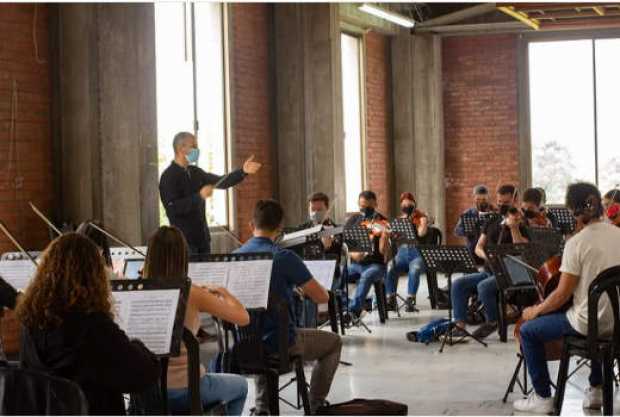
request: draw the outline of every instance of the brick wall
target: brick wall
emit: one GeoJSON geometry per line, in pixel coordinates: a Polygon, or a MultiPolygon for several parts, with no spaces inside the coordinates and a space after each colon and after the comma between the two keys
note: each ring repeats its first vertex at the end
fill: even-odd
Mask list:
{"type": "Polygon", "coordinates": [[[247,157],[254,154],[257,160],[264,164],[258,174],[246,178],[244,182],[235,188],[237,222],[241,241],[247,240],[251,232],[249,225],[255,203],[258,199],[274,197],[274,189],[273,132],[270,87],[270,4],[231,4],[232,18],[231,30],[233,35],[231,79],[231,97],[234,110],[234,143],[236,158],[233,162],[233,166],[240,166],[247,157]]]}
{"type": "Polygon", "coordinates": [[[365,36],[366,56],[366,156],[366,172],[367,188],[372,190],[378,195],[379,209],[384,215],[392,215],[392,206],[393,196],[391,190],[391,137],[391,92],[390,45],[388,37],[374,32],[370,32],[365,36]]]}
{"type": "Polygon", "coordinates": [[[517,37],[513,35],[496,35],[490,36],[450,37],[444,39],[442,44],[443,66],[443,87],[445,138],[445,173],[447,182],[446,207],[448,242],[454,243],[459,241],[451,234],[461,212],[472,205],[472,186],[481,183],[486,184],[493,194],[499,182],[517,184],[519,180],[519,165],[517,97],[517,37]]]}
{"type": "MultiPolygon", "coordinates": [[[[45,213],[50,213],[53,197],[50,119],[50,107],[51,97],[48,42],[48,12],[46,4],[36,5],[37,16],[35,21],[35,4],[0,4],[0,218],[27,249],[40,250],[48,243],[47,227],[32,212],[27,204],[30,200],[45,213]]],[[[0,233],[0,252],[15,250],[4,235],[0,233]]]]}

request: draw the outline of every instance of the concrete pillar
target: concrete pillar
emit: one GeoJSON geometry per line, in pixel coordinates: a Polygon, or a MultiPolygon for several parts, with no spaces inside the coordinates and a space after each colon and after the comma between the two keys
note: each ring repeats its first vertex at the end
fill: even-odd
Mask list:
{"type": "Polygon", "coordinates": [[[445,232],[444,138],[443,123],[441,48],[440,37],[429,35],[400,35],[395,37],[392,43],[393,91],[395,179],[398,189],[409,189],[413,191],[420,206],[436,218],[436,225],[445,232]]]}
{"type": "Polygon", "coordinates": [[[285,222],[289,224],[299,223],[307,216],[306,197],[312,192],[323,191],[333,199],[332,210],[337,220],[342,221],[345,212],[341,79],[338,4],[281,4],[274,8],[275,44],[276,97],[279,188],[279,198],[287,210],[285,222]]]}
{"type": "Polygon", "coordinates": [[[107,228],[129,242],[140,245],[158,225],[158,218],[155,54],[154,9],[152,4],[67,4],[58,6],[57,46],[59,51],[58,92],[60,134],[54,135],[59,142],[61,174],[59,218],[77,222],[90,218],[102,219],[107,228]]]}

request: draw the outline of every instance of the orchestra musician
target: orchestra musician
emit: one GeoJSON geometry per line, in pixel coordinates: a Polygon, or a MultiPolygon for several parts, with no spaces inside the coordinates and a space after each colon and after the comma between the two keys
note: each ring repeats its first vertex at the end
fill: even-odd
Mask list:
{"type": "Polygon", "coordinates": [[[224,189],[232,187],[238,184],[248,175],[255,174],[261,167],[260,163],[254,161],[253,155],[244,162],[243,167],[223,176],[206,172],[197,166],[200,154],[196,137],[188,132],[181,132],[176,134],[173,140],[174,159],[161,175],[159,187],[161,200],[170,224],[179,228],[184,234],[189,246],[190,255],[202,255],[210,253],[210,235],[205,212],[205,200],[211,196],[216,185],[218,189],[224,189]]]}
{"type": "MultiPolygon", "coordinates": [[[[308,220],[297,227],[296,229],[301,230],[307,229],[319,225],[331,227],[337,227],[336,223],[329,217],[330,202],[329,198],[325,193],[319,192],[311,194],[308,200],[308,220]]],[[[342,246],[342,236],[324,236],[317,242],[310,242],[302,247],[302,252],[301,256],[305,259],[317,258],[323,254],[327,254],[340,255],[342,246]]]]}
{"type": "MultiPolygon", "coordinates": [[[[566,206],[575,216],[577,223],[577,232],[566,242],[560,269],[561,274],[558,287],[540,304],[524,309],[522,318],[526,321],[520,328],[521,347],[534,389],[528,398],[513,402],[515,410],[540,414],[547,414],[553,410],[553,400],[550,387],[551,383],[546,360],[544,344],[567,335],[587,335],[588,325],[588,293],[590,285],[600,272],[612,266],[620,265],[620,230],[613,226],[600,221],[603,211],[600,192],[594,185],[587,183],[575,183],[568,187],[566,197],[566,206]],[[572,304],[566,312],[557,311],[572,298],[572,304]]],[[[582,404],[584,408],[601,410],[602,402],[602,371],[600,362],[592,361],[588,387],[582,404]]],[[[611,335],[613,331],[613,315],[611,303],[605,295],[600,299],[598,307],[598,320],[599,332],[602,337],[611,335]]]]}
{"type": "Polygon", "coordinates": [[[558,226],[557,218],[551,213],[546,210],[543,204],[543,195],[540,190],[540,188],[529,188],[524,191],[522,199],[521,208],[525,222],[528,227],[537,228],[557,228],[558,226]]]}
{"type": "MultiPolygon", "coordinates": [[[[488,188],[484,185],[476,185],[473,189],[474,206],[463,212],[461,216],[472,216],[478,217],[490,212],[493,208],[489,200],[489,195],[488,188]]],[[[466,240],[466,245],[476,260],[481,261],[475,254],[475,247],[480,236],[475,234],[466,235],[463,225],[461,217],[459,219],[455,227],[454,234],[459,237],[464,237],[466,240]]]]}
{"type": "MultiPolygon", "coordinates": [[[[149,239],[143,274],[145,278],[176,279],[188,276],[188,250],[186,241],[182,233],[175,226],[161,226],[149,239]]],[[[224,321],[242,326],[249,324],[249,315],[243,305],[224,288],[211,286],[203,288],[192,284],[188,297],[184,322],[185,328],[196,335],[200,327],[200,313],[207,313],[224,321]]],[[[228,415],[238,416],[242,414],[248,390],[246,379],[238,374],[207,373],[201,364],[200,369],[200,397],[205,408],[215,403],[224,403],[228,415]]],[[[188,382],[188,360],[186,346],[182,344],[180,356],[169,359],[167,382],[168,390],[168,403],[172,415],[187,414],[190,409],[188,382]]]]}
{"type": "MultiPolygon", "coordinates": [[[[461,337],[466,334],[461,329],[465,329],[466,323],[467,303],[470,295],[477,290],[478,296],[484,306],[486,322],[481,325],[472,335],[479,339],[484,339],[497,330],[497,293],[498,289],[495,276],[487,271],[466,275],[454,280],[451,289],[451,298],[456,326],[453,337],[461,337]]],[[[525,243],[529,241],[527,229],[523,223],[521,213],[516,207],[518,196],[518,192],[515,186],[510,184],[506,184],[499,187],[497,194],[497,204],[502,217],[496,220],[492,220],[483,226],[480,237],[475,248],[476,255],[486,261],[485,246],[490,245],[520,243],[525,243]]]]}
{"type": "MultiPolygon", "coordinates": [[[[405,301],[405,311],[410,312],[416,311],[416,296],[420,280],[420,276],[425,270],[423,260],[419,252],[413,244],[401,244],[391,266],[388,270],[385,283],[387,299],[387,309],[394,311],[398,308],[396,298],[399,274],[404,273],[408,273],[408,284],[407,297],[405,301]]],[[[403,192],[400,197],[401,218],[409,219],[414,223],[416,231],[417,237],[422,238],[427,235],[428,227],[428,219],[427,215],[416,207],[416,201],[412,193],[408,192],[403,192]]]]}
{"type": "Polygon", "coordinates": [[[359,318],[363,313],[363,309],[366,298],[371,287],[377,281],[384,279],[386,271],[385,258],[388,250],[389,240],[389,236],[386,230],[381,230],[383,224],[387,222],[387,218],[376,210],[377,204],[377,198],[375,193],[369,190],[360,193],[358,197],[358,202],[360,213],[352,216],[346,221],[346,226],[363,225],[370,228],[376,221],[378,231],[372,233],[371,237],[373,245],[373,249],[370,253],[362,252],[349,252],[351,261],[347,271],[349,280],[359,278],[355,292],[348,305],[349,314],[355,319],[359,318]]]}
{"type": "MultiPolygon", "coordinates": [[[[8,283],[0,276],[0,319],[2,318],[6,309],[10,310],[14,310],[18,299],[21,295],[13,286],[8,283]]],[[[6,360],[2,342],[2,337],[0,337],[0,361],[6,360]]]]}
{"type": "MultiPolygon", "coordinates": [[[[256,203],[252,221],[253,237],[233,253],[251,253],[262,252],[273,253],[273,263],[269,293],[270,297],[285,301],[288,305],[290,353],[303,356],[304,361],[317,361],[313,368],[310,386],[310,406],[313,413],[325,404],[336,371],[339,365],[342,343],[340,336],[334,333],[315,329],[295,328],[294,300],[293,295],[296,288],[300,288],[307,297],[317,304],[327,303],[330,295],[311,274],[301,258],[292,251],[279,248],[274,242],[281,232],[284,213],[280,204],[273,200],[261,200],[256,203]]],[[[264,345],[268,353],[273,354],[278,352],[278,317],[269,311],[263,323],[264,345]]],[[[267,413],[269,409],[269,396],[266,376],[257,376],[256,381],[256,409],[258,415],[267,413]]]]}
{"type": "Polygon", "coordinates": [[[620,227],[620,190],[616,189],[612,189],[605,194],[603,198],[603,205],[605,216],[606,221],[616,226],[620,227]]]}
{"type": "Polygon", "coordinates": [[[43,253],[39,267],[32,281],[17,304],[17,316],[22,324],[22,341],[20,355],[21,367],[72,380],[80,386],[87,400],[89,415],[125,415],[125,405],[123,393],[141,392],[158,383],[161,370],[157,357],[138,340],[130,340],[125,333],[113,320],[114,315],[110,287],[104,268],[104,262],[99,250],[91,240],[77,233],[69,233],[56,238],[43,253]]]}

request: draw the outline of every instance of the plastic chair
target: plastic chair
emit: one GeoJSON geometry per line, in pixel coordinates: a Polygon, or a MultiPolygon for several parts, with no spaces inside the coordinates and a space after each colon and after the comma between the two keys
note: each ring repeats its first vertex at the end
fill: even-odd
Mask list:
{"type": "Polygon", "coordinates": [[[620,280],[620,265],[607,269],[600,273],[590,285],[588,299],[588,336],[568,336],[564,338],[563,350],[560,362],[554,406],[555,415],[560,415],[563,402],[569,367],[570,357],[575,356],[592,360],[597,360],[601,362],[603,369],[603,415],[613,415],[613,385],[615,377],[614,372],[614,360],[620,358],[620,319],[619,302],[620,280]],[[614,324],[613,329],[613,334],[611,338],[600,338],[598,330],[598,307],[600,299],[604,294],[608,296],[612,307],[614,324]]]}

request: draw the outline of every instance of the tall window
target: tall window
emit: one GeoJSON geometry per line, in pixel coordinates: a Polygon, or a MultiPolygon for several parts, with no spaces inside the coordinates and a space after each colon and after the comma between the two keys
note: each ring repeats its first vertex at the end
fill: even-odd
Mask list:
{"type": "Polygon", "coordinates": [[[620,69],[620,39],[587,39],[570,41],[538,42],[529,44],[530,111],[532,147],[533,151],[532,163],[533,185],[545,188],[549,203],[563,203],[566,187],[569,183],[582,180],[596,183],[603,193],[620,181],[620,150],[618,146],[620,134],[617,112],[620,89],[620,81],[617,76],[620,69]]]}
{"type": "MultiPolygon", "coordinates": [[[[198,164],[205,171],[220,174],[226,173],[228,165],[227,145],[226,76],[223,12],[222,5],[217,3],[165,3],[155,3],[157,102],[159,165],[160,175],[174,157],[172,142],[174,135],[181,131],[189,131],[196,135],[201,152],[198,164]]],[[[217,189],[206,204],[207,216],[210,225],[226,225],[228,221],[228,193],[217,189]]],[[[168,222],[162,207],[160,207],[160,223],[168,222]]]]}
{"type": "Polygon", "coordinates": [[[358,194],[362,191],[364,184],[363,153],[363,143],[362,90],[361,42],[360,38],[343,33],[341,34],[342,76],[343,115],[344,137],[345,183],[346,195],[346,212],[358,211],[358,194]]]}

